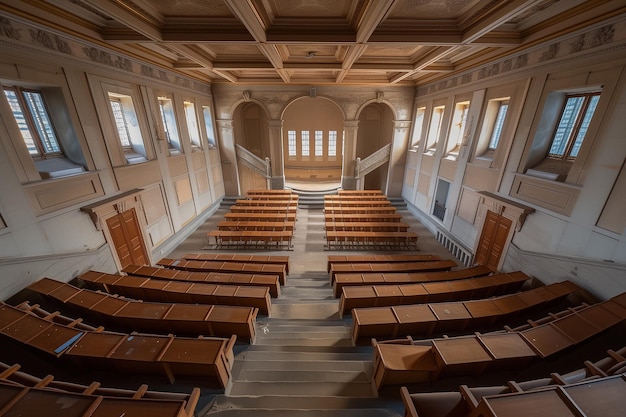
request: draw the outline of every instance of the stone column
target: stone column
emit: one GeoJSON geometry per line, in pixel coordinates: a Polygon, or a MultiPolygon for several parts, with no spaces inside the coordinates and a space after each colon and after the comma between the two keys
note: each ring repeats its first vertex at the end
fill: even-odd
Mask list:
{"type": "Polygon", "coordinates": [[[349,120],[344,122],[344,131],[343,152],[342,169],[341,188],[348,190],[353,190],[357,189],[357,180],[355,177],[355,165],[356,151],[358,127],[359,120],[349,120]]]}
{"type": "Polygon", "coordinates": [[[271,176],[270,183],[270,189],[284,189],[285,184],[284,167],[284,149],[282,139],[282,133],[283,121],[279,119],[275,120],[268,120],[268,126],[269,132],[268,132],[270,147],[271,176]]]}
{"type": "Polygon", "coordinates": [[[240,195],[240,188],[237,161],[235,143],[233,124],[233,119],[222,119],[216,121],[218,132],[221,139],[220,146],[220,153],[225,193],[228,196],[236,196],[240,195]]]}

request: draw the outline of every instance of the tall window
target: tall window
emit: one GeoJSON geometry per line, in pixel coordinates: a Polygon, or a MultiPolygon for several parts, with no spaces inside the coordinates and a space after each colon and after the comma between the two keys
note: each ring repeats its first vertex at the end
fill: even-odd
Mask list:
{"type": "Polygon", "coordinates": [[[8,101],[20,131],[25,144],[30,154],[35,157],[41,158],[61,156],[61,149],[47,111],[43,97],[40,91],[32,90],[19,90],[16,88],[4,88],[5,95],[8,101]]]}
{"type": "Polygon", "coordinates": [[[297,155],[296,142],[296,131],[294,130],[289,130],[288,133],[288,156],[290,157],[294,157],[297,155]]]}
{"type": "Polygon", "coordinates": [[[175,155],[180,154],[182,150],[178,133],[173,105],[171,99],[167,97],[159,97],[158,100],[161,118],[165,136],[168,146],[170,155],[175,155]]]}
{"type": "Polygon", "coordinates": [[[329,131],[328,134],[329,134],[328,141],[328,156],[331,157],[335,157],[337,152],[337,131],[329,131]]]}
{"type": "Polygon", "coordinates": [[[468,101],[456,103],[451,127],[450,129],[447,143],[446,154],[454,157],[458,156],[465,134],[467,115],[470,102],[468,101]]]}
{"type": "Polygon", "coordinates": [[[132,97],[128,95],[108,92],[110,106],[112,111],[113,118],[118,136],[119,142],[123,150],[126,160],[128,164],[143,162],[147,160],[145,147],[137,121],[137,116],[134,107],[132,97]]]}
{"type": "Polygon", "coordinates": [[[319,157],[323,156],[323,131],[317,131],[316,129],[315,134],[315,157],[319,157]]]}
{"type": "Polygon", "coordinates": [[[577,156],[585,136],[600,97],[600,92],[594,92],[590,93],[566,95],[566,100],[557,127],[553,136],[552,143],[547,156],[552,159],[566,160],[573,161],[577,156]]]}
{"type": "Polygon", "coordinates": [[[211,112],[211,108],[207,106],[202,106],[202,111],[204,119],[204,123],[207,137],[207,141],[210,149],[215,148],[216,146],[216,141],[213,126],[212,116],[211,112]]]}
{"type": "Polygon", "coordinates": [[[445,106],[438,106],[433,109],[433,113],[431,117],[430,125],[428,134],[426,150],[432,152],[436,150],[437,145],[441,131],[442,124],[443,120],[443,115],[445,110],[445,106]]]}
{"type": "Polygon", "coordinates": [[[194,103],[186,100],[183,104],[184,106],[185,117],[187,124],[188,131],[193,150],[200,150],[201,146],[200,132],[199,131],[197,117],[194,103]]]}
{"type": "Polygon", "coordinates": [[[308,157],[310,154],[310,142],[309,131],[301,131],[301,135],[302,151],[301,153],[303,157],[304,156],[308,157]]]}
{"type": "Polygon", "coordinates": [[[493,150],[495,151],[499,143],[502,130],[508,109],[509,101],[505,100],[506,101],[498,101],[498,109],[496,117],[493,126],[488,145],[488,150],[493,150]]]}
{"type": "Polygon", "coordinates": [[[425,107],[419,107],[416,112],[416,115],[414,123],[413,132],[412,142],[411,146],[414,148],[418,148],[421,137],[424,120],[425,111],[425,107]]]}

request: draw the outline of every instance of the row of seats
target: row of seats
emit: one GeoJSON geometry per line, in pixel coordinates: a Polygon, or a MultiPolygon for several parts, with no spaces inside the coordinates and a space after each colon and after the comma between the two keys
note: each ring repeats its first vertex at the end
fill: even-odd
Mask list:
{"type": "Polygon", "coordinates": [[[395,273],[399,272],[403,273],[424,272],[447,271],[457,266],[457,262],[451,259],[441,260],[442,259],[435,260],[423,259],[423,260],[404,262],[377,263],[359,262],[336,264],[331,264],[330,271],[330,278],[331,284],[335,282],[338,274],[355,273],[363,274],[374,273],[395,273]]]}
{"type": "Polygon", "coordinates": [[[508,381],[502,385],[471,387],[467,385],[459,385],[459,391],[411,393],[405,385],[399,391],[404,405],[406,417],[460,417],[488,415],[507,416],[520,415],[559,415],[556,410],[563,410],[566,415],[572,415],[571,410],[581,410],[585,416],[621,416],[626,405],[626,374],[626,346],[616,351],[609,349],[606,357],[594,362],[587,360],[582,367],[564,374],[552,373],[546,377],[523,381],[508,381]]]}
{"type": "Polygon", "coordinates": [[[435,334],[451,333],[460,333],[467,329],[481,330],[506,323],[523,313],[529,313],[564,300],[568,296],[581,289],[569,281],[564,281],[530,289],[526,291],[491,298],[463,301],[391,306],[385,307],[356,308],[352,310],[353,324],[353,343],[373,338],[391,339],[407,335],[425,337],[435,334]]]}
{"type": "Polygon", "coordinates": [[[209,242],[214,241],[216,248],[225,247],[232,248],[287,249],[292,248],[292,242],[295,225],[298,202],[298,196],[287,190],[251,190],[245,199],[237,199],[236,204],[230,207],[230,211],[225,216],[225,220],[218,223],[216,230],[212,230],[206,234],[209,242]]]}
{"type": "Polygon", "coordinates": [[[339,311],[342,316],[355,308],[394,306],[449,301],[455,301],[485,298],[520,290],[523,284],[530,280],[529,276],[521,272],[495,274],[451,281],[445,281],[395,285],[376,285],[346,286],[342,288],[339,306],[339,311]]]}
{"type": "MultiPolygon", "coordinates": [[[[502,331],[483,334],[477,333],[460,336],[420,340],[406,339],[383,342],[372,339],[374,351],[374,383],[377,389],[390,385],[403,385],[434,381],[443,376],[476,375],[495,370],[519,370],[531,363],[554,357],[565,350],[588,340],[592,337],[626,320],[626,292],[608,300],[578,309],[572,309],[568,314],[558,317],[552,317],[544,323],[516,331],[502,331]]],[[[465,332],[472,331],[466,327],[465,332]]]]}
{"type": "Polygon", "coordinates": [[[324,201],[325,229],[326,245],[328,249],[417,249],[418,234],[409,230],[409,224],[401,222],[402,217],[380,190],[352,190],[350,194],[326,195],[324,201]]]}
{"type": "Polygon", "coordinates": [[[60,415],[64,417],[83,416],[113,416],[138,417],[148,415],[159,417],[193,417],[200,397],[200,388],[196,387],[192,388],[189,393],[184,393],[149,390],[147,384],[142,384],[135,390],[107,387],[103,387],[100,382],[94,381],[87,385],[59,380],[49,374],[41,378],[23,371],[20,364],[8,365],[0,361],[0,396],[3,400],[2,405],[5,415],[60,415]],[[84,413],[82,409],[73,414],[73,407],[68,407],[68,403],[65,399],[86,405],[90,413],[84,413]]]}

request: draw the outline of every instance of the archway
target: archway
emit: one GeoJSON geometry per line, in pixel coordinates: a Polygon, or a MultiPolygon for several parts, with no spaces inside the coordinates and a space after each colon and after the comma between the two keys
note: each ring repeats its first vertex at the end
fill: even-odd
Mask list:
{"type": "MultiPolygon", "coordinates": [[[[241,146],[258,158],[263,160],[270,156],[270,147],[268,129],[268,118],[266,113],[262,107],[258,104],[253,102],[246,102],[240,104],[235,111],[233,119],[235,121],[233,127],[233,132],[236,145],[241,146]]],[[[244,164],[239,163],[237,169],[238,169],[240,193],[244,196],[250,189],[261,189],[266,188],[268,179],[244,164]]]]}
{"type": "MultiPolygon", "coordinates": [[[[363,108],[359,116],[359,127],[357,136],[356,153],[357,157],[363,159],[375,152],[386,145],[392,142],[394,131],[394,116],[392,111],[386,104],[380,103],[372,103],[363,108]]],[[[363,189],[380,189],[386,191],[389,166],[388,161],[365,176],[363,189]]]]}
{"type": "Polygon", "coordinates": [[[322,97],[302,97],[289,104],[283,114],[283,141],[285,182],[289,184],[295,184],[306,189],[336,187],[341,183],[343,145],[344,117],[340,108],[333,102],[322,97]]]}

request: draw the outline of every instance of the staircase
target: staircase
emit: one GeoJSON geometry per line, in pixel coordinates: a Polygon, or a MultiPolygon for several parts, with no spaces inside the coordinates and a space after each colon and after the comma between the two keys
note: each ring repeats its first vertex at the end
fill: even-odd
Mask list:
{"type": "Polygon", "coordinates": [[[298,207],[308,209],[319,209],[321,210],[324,206],[324,195],[330,195],[337,194],[339,187],[335,187],[324,190],[307,190],[291,187],[292,192],[299,196],[298,201],[298,207]]]}
{"type": "Polygon", "coordinates": [[[326,266],[327,257],[323,250],[323,230],[318,235],[315,230],[322,229],[323,215],[319,210],[300,210],[294,240],[294,251],[290,253],[290,272],[280,297],[272,300],[271,317],[257,317],[257,339],[253,345],[241,344],[237,346],[231,382],[224,395],[217,395],[201,415],[208,417],[280,417],[284,416],[321,417],[401,417],[404,410],[400,398],[379,398],[372,384],[372,346],[353,346],[351,340],[352,321],[350,317],[340,319],[338,311],[338,300],[333,297],[326,266]]]}

